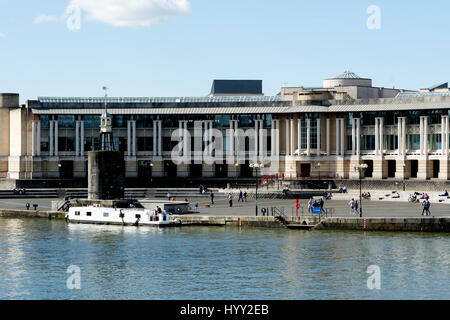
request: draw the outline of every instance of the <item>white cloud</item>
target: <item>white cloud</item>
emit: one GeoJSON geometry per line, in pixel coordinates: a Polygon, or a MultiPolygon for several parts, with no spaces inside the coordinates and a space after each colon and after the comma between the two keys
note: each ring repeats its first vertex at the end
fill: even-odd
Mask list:
{"type": "Polygon", "coordinates": [[[48,22],[56,22],[60,19],[56,16],[50,15],[41,15],[37,17],[36,17],[33,22],[36,24],[38,24],[48,22]]]}
{"type": "Polygon", "coordinates": [[[6,38],[6,35],[4,33],[0,32],[0,38],[6,38]]]}
{"type": "Polygon", "coordinates": [[[191,12],[191,5],[189,0],[98,0],[94,1],[90,0],[71,0],[68,6],[74,6],[79,8],[86,13],[88,19],[98,21],[119,27],[137,27],[148,26],[165,21],[171,17],[184,15],[191,12]]]}

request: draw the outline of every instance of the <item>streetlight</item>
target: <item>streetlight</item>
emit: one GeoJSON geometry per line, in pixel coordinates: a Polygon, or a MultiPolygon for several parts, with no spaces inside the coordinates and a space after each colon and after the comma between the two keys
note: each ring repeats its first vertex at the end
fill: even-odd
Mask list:
{"type": "Polygon", "coordinates": [[[359,171],[360,196],[360,218],[362,218],[362,181],[362,170],[364,170],[368,168],[368,165],[364,163],[362,164],[358,164],[354,165],[354,167],[355,171],[359,171]]]}
{"type": "Polygon", "coordinates": [[[256,216],[258,216],[258,168],[264,168],[264,164],[262,163],[253,163],[249,165],[250,168],[255,169],[256,169],[256,175],[255,173],[256,183],[256,191],[255,195],[256,199],[255,210],[256,216]]]}

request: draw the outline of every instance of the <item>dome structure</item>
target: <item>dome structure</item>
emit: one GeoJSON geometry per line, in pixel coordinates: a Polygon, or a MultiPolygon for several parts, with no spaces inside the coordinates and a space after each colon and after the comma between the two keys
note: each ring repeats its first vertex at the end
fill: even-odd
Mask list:
{"type": "Polygon", "coordinates": [[[329,79],[325,79],[323,82],[323,87],[326,88],[343,87],[348,86],[371,87],[372,87],[372,80],[367,78],[362,78],[353,72],[349,70],[347,70],[333,78],[329,79]]]}

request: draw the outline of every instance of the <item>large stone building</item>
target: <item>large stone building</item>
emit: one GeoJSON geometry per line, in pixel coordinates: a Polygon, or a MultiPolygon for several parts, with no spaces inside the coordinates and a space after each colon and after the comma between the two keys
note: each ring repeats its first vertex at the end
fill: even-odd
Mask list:
{"type": "MultiPolygon", "coordinates": [[[[126,153],[126,177],[140,182],[152,179],[216,179],[222,181],[249,178],[255,174],[249,164],[259,161],[267,163],[261,174],[284,179],[359,179],[359,173],[353,168],[356,164],[365,163],[369,166],[364,173],[365,179],[386,179],[449,180],[449,126],[450,92],[447,83],[418,91],[402,90],[373,87],[371,79],[363,79],[348,71],[336,78],[324,80],[322,88],[291,87],[282,89],[278,96],[263,96],[261,81],[215,81],[210,95],[203,97],[179,98],[107,98],[108,110],[113,120],[113,140],[115,148],[126,153]],[[213,128],[223,133],[223,162],[191,161],[177,165],[173,161],[173,147],[179,143],[173,139],[173,130],[182,129],[180,136],[199,130],[202,137],[200,157],[219,154],[208,145],[209,141],[217,141],[207,130],[213,128]],[[243,142],[245,150],[238,148],[239,142],[236,133],[247,129],[243,142]],[[237,154],[246,154],[246,159],[239,158],[237,154]]],[[[70,98],[42,97],[20,105],[18,94],[0,94],[0,176],[4,183],[19,180],[50,181],[54,179],[76,180],[86,179],[88,150],[99,149],[100,117],[104,109],[105,98],[70,98]]],[[[184,149],[194,149],[194,137],[190,146],[181,138],[184,149]]]]}

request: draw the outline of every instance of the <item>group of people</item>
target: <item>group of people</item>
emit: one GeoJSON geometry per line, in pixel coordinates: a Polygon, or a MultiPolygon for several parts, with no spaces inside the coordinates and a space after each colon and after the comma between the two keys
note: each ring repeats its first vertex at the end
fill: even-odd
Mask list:
{"type": "Polygon", "coordinates": [[[200,184],[199,189],[200,194],[204,194],[208,191],[207,190],[206,186],[202,185],[201,186],[200,184]]]}
{"type": "Polygon", "coordinates": [[[25,188],[15,188],[13,189],[14,195],[24,195],[26,192],[25,188]]]}
{"type": "Polygon", "coordinates": [[[320,212],[324,211],[323,210],[324,203],[323,198],[321,198],[318,200],[316,200],[312,197],[311,197],[308,202],[308,211],[309,213],[313,213],[314,212],[314,208],[320,208],[320,212]]]}
{"type": "Polygon", "coordinates": [[[362,194],[362,198],[366,200],[370,200],[371,198],[371,196],[370,192],[363,192],[362,194]]]}
{"type": "Polygon", "coordinates": [[[347,187],[344,185],[340,185],[339,188],[339,193],[347,193],[348,191],[347,192],[347,187]]]}
{"type": "Polygon", "coordinates": [[[355,215],[357,215],[359,212],[360,206],[359,201],[352,198],[350,202],[349,203],[350,210],[350,214],[355,215]]]}

